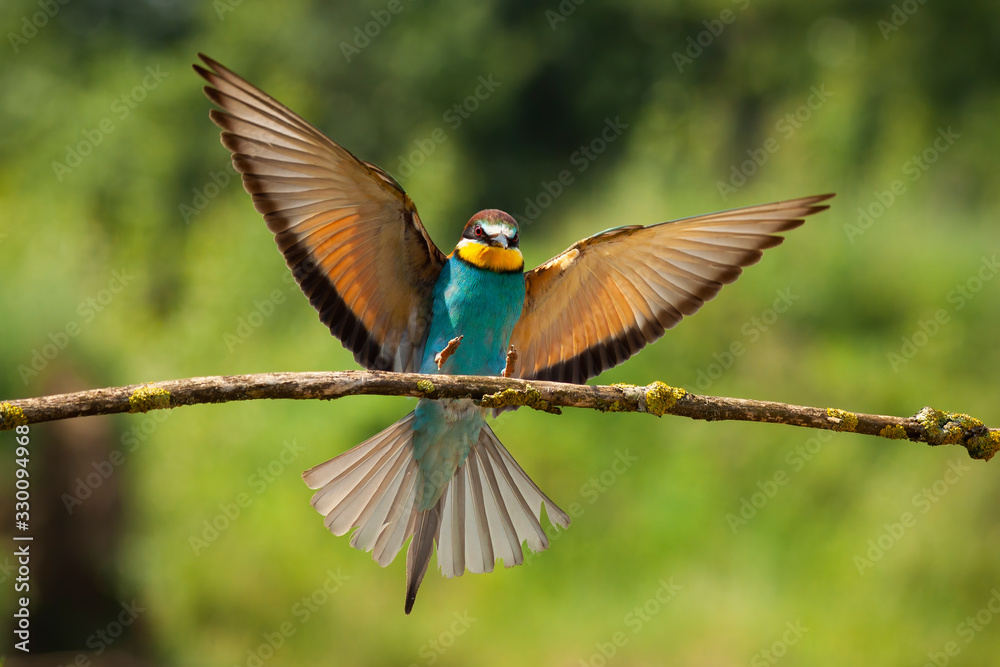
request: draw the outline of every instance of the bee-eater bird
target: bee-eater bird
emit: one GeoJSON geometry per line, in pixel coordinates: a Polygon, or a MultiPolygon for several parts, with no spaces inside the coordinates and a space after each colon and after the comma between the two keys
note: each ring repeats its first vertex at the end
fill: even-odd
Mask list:
{"type": "MultiPolygon", "coordinates": [[[[498,375],[505,369],[509,345],[518,353],[511,375],[519,378],[581,383],[622,362],[697,310],[783,238],[777,234],[801,226],[804,217],[828,208],[820,203],[834,195],[820,195],[655,224],[618,226],[580,241],[543,265],[524,273],[517,221],[495,208],[473,214],[452,253],[447,256],[432,243],[411,200],[396,180],[379,167],[359,159],[301,117],[214,60],[200,54],[208,68],[193,67],[209,83],[204,92],[222,110],[210,112],[257,211],[261,213],[296,280],[322,320],[365,368],[403,372],[498,375]]],[[[381,567],[389,564],[412,535],[407,554],[405,612],[410,612],[436,542],[439,569],[445,577],[492,571],[498,557],[509,567],[523,562],[522,543],[539,552],[549,545],[540,521],[543,503],[552,524],[565,528],[571,520],[530,479],[485,423],[486,412],[471,399],[419,400],[414,411],[353,449],[303,473],[306,484],[317,491],[311,501],[335,536],[354,530],[350,545],[371,553],[381,567]]]]}

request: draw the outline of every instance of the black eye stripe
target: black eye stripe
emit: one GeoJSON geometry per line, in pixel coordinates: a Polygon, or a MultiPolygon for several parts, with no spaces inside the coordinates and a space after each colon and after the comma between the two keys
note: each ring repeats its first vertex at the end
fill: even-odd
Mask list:
{"type": "MultiPolygon", "coordinates": [[[[486,238],[491,238],[494,236],[479,222],[471,223],[464,229],[463,238],[474,240],[481,242],[486,238]]],[[[509,244],[517,244],[519,241],[519,232],[515,228],[512,235],[508,235],[510,229],[504,226],[496,229],[498,235],[502,234],[507,240],[509,244]]]]}

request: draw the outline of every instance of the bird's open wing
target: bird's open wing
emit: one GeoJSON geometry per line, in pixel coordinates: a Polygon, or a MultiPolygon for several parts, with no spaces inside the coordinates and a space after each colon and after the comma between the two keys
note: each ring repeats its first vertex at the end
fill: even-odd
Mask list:
{"type": "Polygon", "coordinates": [[[628,226],[611,229],[578,242],[563,253],[526,274],[526,301],[511,340],[519,355],[514,375],[522,378],[581,383],[622,362],[716,296],[722,286],[736,280],[744,267],[758,262],[763,250],[780,244],[784,238],[775,234],[801,226],[803,217],[829,208],[819,204],[834,195],[823,195],[749,207],[648,226],[628,226]]]}
{"type": "Polygon", "coordinates": [[[224,111],[212,110],[210,119],[223,130],[220,141],[233,153],[232,160],[257,211],[262,214],[299,286],[319,313],[320,318],[354,355],[357,361],[369,369],[418,371],[431,314],[432,290],[445,259],[426,233],[412,201],[393,178],[376,166],[360,160],[292,111],[215,61],[200,54],[208,69],[195,65],[195,70],[212,85],[205,87],[206,96],[224,111]]]}

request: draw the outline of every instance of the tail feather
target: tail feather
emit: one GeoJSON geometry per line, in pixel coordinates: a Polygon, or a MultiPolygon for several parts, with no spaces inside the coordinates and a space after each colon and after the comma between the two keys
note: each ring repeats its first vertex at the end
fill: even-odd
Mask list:
{"type": "Polygon", "coordinates": [[[532,481],[503,446],[488,425],[483,425],[478,440],[431,510],[417,511],[422,475],[413,453],[413,413],[349,451],[302,474],[309,488],[318,489],[311,502],[324,517],[327,528],[338,536],[357,528],[351,538],[350,546],[370,552],[383,568],[392,561],[412,535],[407,557],[406,613],[411,610],[436,542],[438,547],[438,566],[445,577],[461,576],[466,570],[477,573],[493,571],[498,557],[508,568],[524,562],[522,543],[539,552],[550,545],[540,522],[543,504],[552,524],[566,528],[571,520],[532,481]]]}
{"type": "Polygon", "coordinates": [[[542,504],[546,505],[549,520],[555,525],[566,528],[571,519],[537,487],[502,445],[488,425],[484,425],[478,441],[442,497],[443,508],[438,543],[438,558],[442,573],[446,577],[461,576],[465,570],[476,573],[492,572],[498,556],[508,568],[523,562],[522,543],[536,552],[548,548],[549,542],[540,522],[542,504]]]}
{"type": "MultiPolygon", "coordinates": [[[[303,473],[303,478],[310,488],[321,490],[312,498],[312,504],[322,515],[329,516],[331,512],[341,508],[350,495],[366,490],[369,482],[378,477],[380,482],[388,470],[380,466],[394,451],[394,445],[399,444],[399,436],[406,436],[409,432],[409,424],[412,420],[412,414],[384,431],[345,453],[303,473]]],[[[396,448],[396,453],[400,454],[403,448],[396,448]]],[[[368,490],[374,491],[377,485],[368,490]]],[[[345,533],[334,533],[340,535],[345,533]]]]}
{"type": "MultiPolygon", "coordinates": [[[[361,528],[352,535],[351,546],[364,551],[370,551],[375,547],[377,540],[388,525],[394,502],[407,479],[408,459],[411,458],[405,447],[400,447],[385,478],[374,492],[372,498],[356,521],[361,528]]],[[[403,507],[404,502],[395,503],[397,508],[403,507]]],[[[402,497],[405,498],[410,489],[405,489],[402,497]]],[[[399,510],[393,518],[398,518],[399,510]]]]}
{"type": "Polygon", "coordinates": [[[439,502],[442,508],[437,537],[438,547],[438,563],[443,575],[447,577],[452,577],[466,570],[466,554],[467,550],[465,534],[467,504],[461,501],[465,499],[468,476],[465,465],[457,471],[452,483],[447,486],[439,502]]]}
{"type": "Polygon", "coordinates": [[[309,488],[319,489],[311,501],[313,506],[326,517],[325,524],[332,533],[340,537],[355,527],[361,529],[352,534],[351,545],[365,551],[374,551],[373,557],[383,567],[392,562],[414,529],[410,526],[411,514],[415,514],[415,480],[418,474],[412,453],[412,422],[415,415],[411,413],[390,427],[345,453],[302,473],[309,488]]]}
{"type": "MultiPolygon", "coordinates": [[[[570,517],[539,489],[506,449],[488,426],[485,425],[479,442],[496,462],[503,466],[496,466],[502,470],[527,506],[521,518],[535,517],[534,521],[529,522],[538,539],[537,546],[533,546],[531,540],[527,543],[535,552],[548,548],[548,540],[540,526],[541,510],[544,503],[550,523],[565,529],[570,525],[570,517]]],[[[522,535],[520,528],[517,534],[522,535]]]]}
{"type": "Polygon", "coordinates": [[[403,485],[393,501],[384,525],[380,527],[381,532],[374,545],[373,556],[380,566],[385,567],[392,562],[406,541],[414,532],[419,512],[416,509],[416,492],[419,473],[415,462],[408,465],[403,485]]]}
{"type": "Polygon", "coordinates": [[[414,416],[412,412],[388,428],[344,453],[334,458],[305,471],[302,475],[309,488],[318,489],[326,486],[333,480],[346,474],[353,468],[368,461],[368,455],[371,451],[384,443],[385,438],[403,430],[412,420],[414,416]]]}
{"type": "MultiPolygon", "coordinates": [[[[360,517],[367,512],[370,516],[381,498],[380,491],[392,482],[392,471],[396,463],[405,463],[405,450],[394,451],[390,449],[379,457],[373,470],[364,475],[354,488],[342,498],[339,504],[327,516],[326,525],[335,535],[343,535],[357,525],[366,526],[360,517]]],[[[373,453],[372,460],[377,457],[373,453]]]]}
{"type": "MultiPolygon", "coordinates": [[[[473,573],[492,572],[496,559],[489,529],[489,521],[483,496],[483,480],[477,468],[475,455],[471,451],[463,468],[467,477],[465,502],[466,506],[466,568],[473,573]]],[[[455,571],[451,576],[460,576],[464,573],[455,571]]]]}
{"type": "Polygon", "coordinates": [[[413,539],[407,552],[406,573],[407,578],[405,604],[405,613],[409,615],[414,604],[418,589],[425,575],[430,559],[438,529],[440,505],[440,500],[438,505],[431,509],[419,513],[413,539]]]}
{"type": "Polygon", "coordinates": [[[491,463],[483,447],[476,447],[471,455],[475,460],[477,471],[483,480],[483,499],[489,523],[490,536],[494,549],[495,557],[503,559],[506,567],[523,563],[522,541],[518,536],[512,521],[510,510],[517,510],[516,506],[507,507],[491,463]]]}
{"type": "Polygon", "coordinates": [[[356,525],[361,526],[366,525],[363,517],[372,515],[384,496],[387,488],[392,485],[399,470],[405,467],[409,457],[404,444],[408,434],[397,432],[387,439],[383,448],[372,452],[368,458],[374,462],[372,469],[363,475],[354,475],[353,479],[337,480],[340,486],[354,485],[352,489],[341,498],[339,505],[327,516],[327,523],[331,524],[334,516],[337,516],[338,528],[345,533],[356,525]]]}

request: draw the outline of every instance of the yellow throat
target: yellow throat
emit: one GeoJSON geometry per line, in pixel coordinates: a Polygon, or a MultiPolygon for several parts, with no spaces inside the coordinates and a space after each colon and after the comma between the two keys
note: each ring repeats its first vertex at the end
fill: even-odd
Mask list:
{"type": "Polygon", "coordinates": [[[456,249],[457,255],[463,260],[476,267],[502,273],[522,271],[524,266],[523,256],[518,248],[507,248],[486,246],[480,243],[462,243],[456,249]]]}

